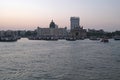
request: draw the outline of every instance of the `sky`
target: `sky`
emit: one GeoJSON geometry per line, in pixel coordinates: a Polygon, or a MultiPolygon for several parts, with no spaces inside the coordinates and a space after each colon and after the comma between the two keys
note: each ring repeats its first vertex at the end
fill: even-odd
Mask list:
{"type": "Polygon", "coordinates": [[[0,0],[0,30],[4,30],[11,29],[9,30],[20,29],[32,30],[36,29],[37,26],[42,27],[49,27],[49,25],[52,19],[59,27],[68,27],[68,30],[70,27],[70,17],[74,16],[79,17],[80,17],[80,25],[84,27],[86,29],[90,28],[91,29],[103,29],[107,31],[111,31],[120,30],[120,0],[0,0]]]}

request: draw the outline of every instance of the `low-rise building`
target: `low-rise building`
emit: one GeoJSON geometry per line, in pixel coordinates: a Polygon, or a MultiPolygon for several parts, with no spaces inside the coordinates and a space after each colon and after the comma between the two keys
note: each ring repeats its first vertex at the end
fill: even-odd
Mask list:
{"type": "Polygon", "coordinates": [[[83,39],[87,37],[87,33],[86,29],[83,29],[83,27],[79,27],[72,29],[70,32],[70,36],[75,38],[78,39],[83,39]]]}

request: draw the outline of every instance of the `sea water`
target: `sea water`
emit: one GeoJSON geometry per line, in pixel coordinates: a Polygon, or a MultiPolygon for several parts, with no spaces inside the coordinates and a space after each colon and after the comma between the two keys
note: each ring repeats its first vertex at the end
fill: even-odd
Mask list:
{"type": "Polygon", "coordinates": [[[120,41],[116,41],[112,40],[111,39],[109,43],[102,43],[99,41],[93,41],[86,39],[87,40],[68,41],[64,40],[54,41],[31,40],[26,39],[22,39],[15,42],[0,42],[0,80],[120,80],[120,41]]]}

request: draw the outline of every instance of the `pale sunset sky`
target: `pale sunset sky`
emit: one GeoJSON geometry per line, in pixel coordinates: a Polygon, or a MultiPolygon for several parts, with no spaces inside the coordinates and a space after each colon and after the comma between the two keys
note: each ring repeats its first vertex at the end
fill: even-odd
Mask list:
{"type": "Polygon", "coordinates": [[[32,30],[36,29],[37,26],[42,27],[49,27],[49,23],[51,22],[52,18],[56,24],[60,27],[65,27],[66,25],[69,29],[70,27],[70,18],[71,16],[75,16],[80,17],[80,24],[86,29],[90,28],[93,29],[93,28],[98,29],[103,29],[106,31],[111,31],[120,30],[120,0],[0,0],[0,30],[6,30],[8,29],[13,30],[20,29],[24,30],[24,29],[28,30],[32,30]]]}

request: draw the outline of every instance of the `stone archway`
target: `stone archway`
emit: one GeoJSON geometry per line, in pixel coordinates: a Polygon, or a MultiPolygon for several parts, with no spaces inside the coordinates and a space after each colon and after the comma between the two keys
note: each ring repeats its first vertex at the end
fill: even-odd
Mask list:
{"type": "Polygon", "coordinates": [[[77,32],[76,31],[75,36],[79,36],[79,33],[77,32]]]}

